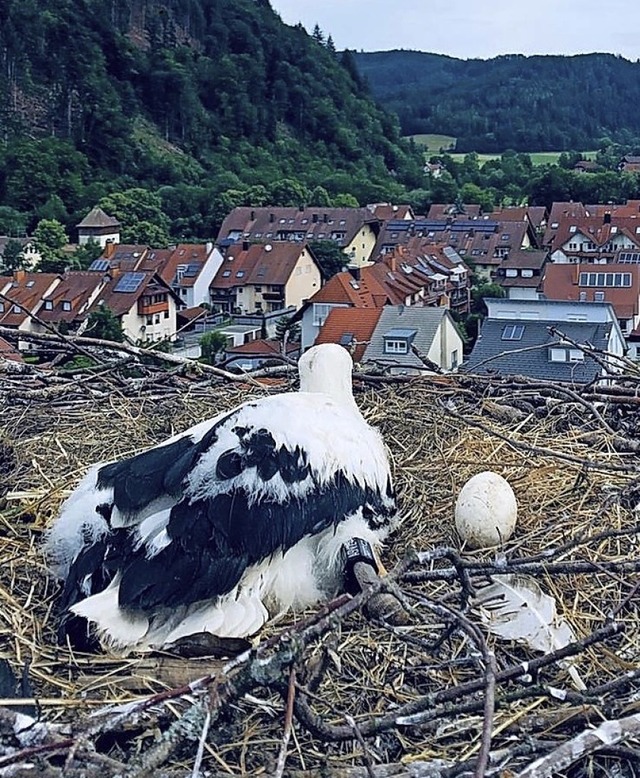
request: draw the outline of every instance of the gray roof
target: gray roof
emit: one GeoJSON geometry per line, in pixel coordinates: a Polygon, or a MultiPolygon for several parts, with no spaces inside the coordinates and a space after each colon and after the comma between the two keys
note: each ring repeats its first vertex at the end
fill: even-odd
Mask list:
{"type": "Polygon", "coordinates": [[[363,356],[362,362],[378,361],[399,363],[405,366],[425,367],[420,359],[413,353],[392,355],[384,353],[384,336],[389,335],[397,338],[399,330],[416,333],[411,342],[422,354],[426,355],[430,349],[439,327],[444,317],[448,312],[444,307],[392,306],[385,306],[363,356]]]}
{"type": "Polygon", "coordinates": [[[92,228],[119,227],[121,223],[115,218],[106,214],[102,209],[96,206],[83,218],[81,222],[76,225],[77,228],[92,228]]]}
{"type": "Polygon", "coordinates": [[[560,344],[560,338],[550,333],[549,328],[554,327],[576,343],[590,344],[601,349],[607,349],[612,323],[598,323],[555,321],[534,321],[519,319],[486,319],[482,326],[480,335],[464,368],[468,372],[522,375],[541,380],[587,383],[601,375],[603,370],[594,360],[586,356],[583,362],[551,362],[549,356],[549,346],[560,344]],[[520,339],[503,340],[504,327],[523,327],[520,339]]]}

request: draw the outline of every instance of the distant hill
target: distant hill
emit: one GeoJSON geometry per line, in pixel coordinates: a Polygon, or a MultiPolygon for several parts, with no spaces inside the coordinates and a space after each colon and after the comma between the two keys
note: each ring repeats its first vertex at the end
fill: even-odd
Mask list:
{"type": "Polygon", "coordinates": [[[604,139],[630,145],[640,139],[640,64],[610,54],[593,54],[573,56],[538,56],[508,55],[486,60],[463,60],[441,55],[401,50],[375,53],[353,53],[357,68],[381,106],[398,114],[404,134],[439,133],[457,137],[456,151],[500,152],[510,148],[518,151],[581,150],[599,147],[604,139]]]}
{"type": "MultiPolygon", "coordinates": [[[[360,81],[350,53],[337,54],[329,42],[309,36],[303,28],[286,26],[265,0],[63,0],[24,0],[0,4],[0,204],[23,211],[41,208],[55,194],[55,209],[72,213],[90,207],[106,189],[194,185],[204,187],[203,199],[235,187],[269,185],[285,177],[308,188],[324,187],[331,197],[346,192],[361,200],[378,199],[387,188],[420,183],[421,158],[401,140],[397,119],[377,107],[360,81]]],[[[191,216],[192,203],[183,208],[191,216]]]]}

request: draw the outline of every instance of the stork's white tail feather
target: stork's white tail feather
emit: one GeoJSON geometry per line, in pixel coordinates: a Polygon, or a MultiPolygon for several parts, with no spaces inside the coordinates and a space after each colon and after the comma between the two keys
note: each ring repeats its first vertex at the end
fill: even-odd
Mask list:
{"type": "Polygon", "coordinates": [[[149,619],[143,615],[122,610],[118,605],[118,595],[119,581],[117,577],[106,589],[85,599],[80,601],[71,607],[71,612],[95,624],[100,638],[106,642],[115,646],[125,646],[135,644],[145,636],[149,627],[149,619]]]}

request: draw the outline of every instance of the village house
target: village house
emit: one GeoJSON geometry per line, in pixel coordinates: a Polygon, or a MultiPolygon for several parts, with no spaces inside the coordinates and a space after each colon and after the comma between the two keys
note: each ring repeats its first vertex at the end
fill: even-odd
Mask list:
{"type": "Polygon", "coordinates": [[[337,307],[331,309],[315,341],[314,345],[333,343],[344,346],[350,353],[355,364],[362,362],[365,351],[371,340],[373,333],[382,313],[383,308],[367,308],[337,307]]]}
{"type": "Polygon", "coordinates": [[[532,244],[528,222],[515,220],[500,222],[487,218],[470,219],[457,217],[444,219],[393,220],[386,223],[377,241],[373,256],[377,259],[417,238],[428,241],[447,245],[456,251],[459,256],[473,264],[473,268],[480,280],[491,281],[496,269],[511,250],[530,248],[532,244]]]}
{"type": "Polygon", "coordinates": [[[621,160],[618,166],[618,170],[622,172],[631,173],[635,173],[640,172],[640,156],[634,155],[625,155],[621,160]]]}
{"type": "Polygon", "coordinates": [[[547,299],[560,301],[609,303],[615,312],[620,328],[627,341],[630,357],[636,360],[638,343],[640,339],[640,265],[636,264],[580,265],[554,264],[548,263],[545,268],[542,290],[547,299]]]}
{"type": "MultiPolygon", "coordinates": [[[[46,294],[42,298],[42,304],[38,313],[38,319],[46,324],[54,325],[63,331],[83,330],[89,309],[110,280],[103,272],[95,271],[68,271],[61,275],[57,284],[46,294]]],[[[34,329],[39,332],[46,332],[46,327],[34,321],[34,329]]]]}
{"type": "Polygon", "coordinates": [[[318,241],[331,241],[341,248],[346,257],[345,264],[363,266],[369,263],[380,229],[381,222],[368,208],[270,207],[237,207],[224,219],[215,244],[226,254],[229,248],[239,242],[248,241],[274,245],[278,242],[289,242],[300,243],[318,241]]]}
{"type": "Polygon", "coordinates": [[[4,254],[7,244],[11,241],[15,241],[19,243],[21,247],[20,254],[21,263],[24,270],[30,271],[36,269],[41,260],[41,256],[36,246],[35,242],[32,238],[24,237],[20,237],[0,236],[0,267],[4,267],[4,254]]]}
{"type": "MultiPolygon", "coordinates": [[[[282,365],[281,357],[285,348],[282,342],[272,339],[259,338],[243,344],[226,348],[224,356],[225,365],[226,369],[238,369],[244,371],[250,371],[271,364],[282,365]]],[[[286,346],[286,357],[292,360],[297,360],[300,355],[300,343],[288,342],[286,346]]]]}
{"type": "Polygon", "coordinates": [[[332,308],[381,308],[386,305],[423,306],[438,306],[468,314],[470,295],[470,273],[465,264],[453,250],[446,246],[417,242],[399,247],[374,264],[361,269],[354,268],[335,275],[309,300],[297,315],[301,322],[301,337],[303,349],[308,348],[316,339],[332,308]]]}
{"type": "Polygon", "coordinates": [[[262,244],[251,244],[247,240],[227,247],[224,259],[210,285],[210,298],[214,310],[229,313],[265,313],[292,308],[297,309],[321,287],[321,271],[309,247],[304,244],[281,242],[262,244]]]}
{"type": "Polygon", "coordinates": [[[223,261],[222,255],[211,241],[204,244],[180,244],[165,250],[150,249],[138,265],[139,269],[154,269],[171,287],[186,308],[193,308],[210,301],[210,286],[223,261]]]}
{"type": "MultiPolygon", "coordinates": [[[[31,314],[37,314],[42,307],[44,298],[49,295],[60,281],[60,277],[56,274],[46,273],[32,273],[22,270],[14,271],[12,278],[0,278],[0,326],[10,328],[27,333],[37,331],[37,327],[31,314]]],[[[19,341],[18,346],[20,350],[31,348],[31,344],[25,341],[19,341]]]]}
{"type": "Polygon", "coordinates": [[[610,372],[620,372],[623,365],[615,358],[624,356],[625,342],[614,310],[609,303],[581,303],[545,300],[526,300],[484,299],[489,314],[482,324],[478,338],[464,369],[471,373],[510,375],[521,375],[540,380],[584,384],[600,379],[606,380],[610,372]],[[587,344],[611,355],[605,358],[606,367],[577,347],[581,344],[587,344]]]}
{"type": "Polygon", "coordinates": [[[125,337],[132,342],[156,342],[162,340],[173,341],[176,336],[176,313],[181,301],[168,284],[154,271],[133,271],[120,268],[113,268],[109,271],[108,280],[87,310],[87,315],[103,307],[108,308],[121,322],[125,337]]]}
{"type": "Polygon", "coordinates": [[[462,360],[463,342],[460,334],[450,313],[447,309],[436,307],[408,307],[401,305],[384,307],[362,357],[363,364],[374,363],[384,366],[389,374],[420,374],[426,372],[449,372],[457,370],[462,360]]]}
{"type": "Polygon", "coordinates": [[[120,222],[115,218],[108,215],[100,208],[96,206],[76,225],[78,233],[78,244],[83,245],[91,241],[97,242],[103,248],[110,243],[120,243],[120,222]]]}
{"type": "Polygon", "coordinates": [[[494,280],[504,289],[509,299],[538,299],[540,294],[544,268],[548,258],[546,250],[530,249],[524,250],[518,249],[510,252],[508,257],[501,262],[496,271],[494,280]]]}

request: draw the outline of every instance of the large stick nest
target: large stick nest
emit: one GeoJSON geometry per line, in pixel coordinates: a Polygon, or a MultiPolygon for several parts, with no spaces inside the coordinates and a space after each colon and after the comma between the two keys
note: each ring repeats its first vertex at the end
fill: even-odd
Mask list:
{"type": "MultiPolygon", "coordinates": [[[[390,450],[404,521],[387,546],[384,562],[392,572],[389,585],[409,608],[409,626],[396,627],[366,619],[360,601],[344,598],[325,610],[268,626],[248,655],[235,662],[142,656],[77,655],[55,642],[57,585],[49,579],[39,547],[44,531],[89,464],[130,455],[254,395],[294,388],[294,377],[260,386],[140,368],[132,379],[127,366],[94,376],[72,377],[40,372],[0,376],[0,555],[0,654],[15,677],[15,696],[0,709],[0,775],[79,775],[88,768],[102,775],[191,774],[195,765],[202,774],[263,774],[398,775],[514,775],[591,726],[636,714],[639,696],[638,516],[634,508],[640,497],[636,388],[632,384],[581,393],[519,379],[497,381],[469,376],[425,378],[399,382],[357,382],[357,400],[367,420],[381,430],[390,450]],[[524,645],[485,633],[468,597],[493,571],[533,575],[571,626],[577,641],[566,652],[588,688],[576,691],[561,656],[536,654],[524,645]],[[500,551],[464,552],[453,528],[453,504],[466,479],[489,468],[510,481],[519,504],[517,532],[500,551]],[[26,734],[15,735],[18,709],[39,720],[26,734]],[[206,675],[201,684],[177,688],[206,675]]],[[[640,750],[631,732],[538,775],[637,775],[640,750]]]]}

